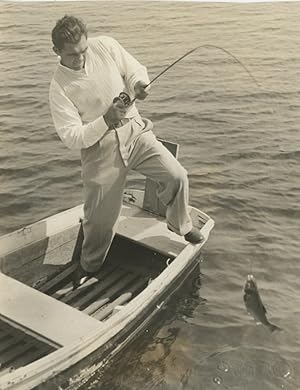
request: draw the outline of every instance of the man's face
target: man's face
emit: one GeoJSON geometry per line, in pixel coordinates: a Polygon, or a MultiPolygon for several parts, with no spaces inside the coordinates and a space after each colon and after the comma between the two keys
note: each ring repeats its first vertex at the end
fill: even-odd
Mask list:
{"type": "Polygon", "coordinates": [[[86,37],[82,34],[81,40],[77,43],[65,43],[63,48],[59,49],[55,48],[55,52],[61,57],[61,64],[73,70],[79,70],[83,68],[85,63],[87,48],[88,50],[88,45],[86,37]]]}

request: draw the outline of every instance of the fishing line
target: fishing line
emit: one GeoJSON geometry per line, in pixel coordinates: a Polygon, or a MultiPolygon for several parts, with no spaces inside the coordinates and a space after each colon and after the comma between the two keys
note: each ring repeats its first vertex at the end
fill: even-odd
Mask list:
{"type": "MultiPolygon", "coordinates": [[[[144,87],[145,89],[155,82],[159,78],[165,73],[179,62],[197,50],[203,48],[214,48],[222,51],[228,55],[244,69],[255,84],[260,88],[260,85],[252,74],[243,62],[236,57],[236,56],[226,49],[222,47],[210,44],[205,44],[196,47],[190,50],[177,59],[169,65],[164,69],[157,75],[144,87]]],[[[137,98],[131,99],[129,95],[125,92],[121,92],[119,97],[114,98],[113,102],[121,101],[121,102],[125,107],[129,107],[134,103],[137,98]]],[[[252,274],[253,268],[253,264],[250,258],[250,274],[252,274]]]]}
{"type": "Polygon", "coordinates": [[[259,86],[260,86],[256,79],[255,78],[244,64],[234,55],[229,51],[221,47],[214,45],[208,44],[204,44],[206,45],[201,45],[191,50],[190,50],[171,64],[167,67],[150,81],[150,83],[144,88],[146,88],[150,85],[162,75],[166,72],[172,67],[184,58],[191,54],[195,51],[201,48],[215,48],[220,50],[232,57],[235,61],[241,65],[258,87],[259,86]]]}
{"type": "MultiPolygon", "coordinates": [[[[240,64],[257,86],[261,87],[255,78],[246,66],[236,56],[229,51],[221,47],[215,45],[209,44],[204,44],[206,45],[201,45],[194,48],[190,50],[169,65],[164,69],[157,75],[144,87],[145,89],[149,86],[166,72],[179,62],[197,50],[201,48],[215,48],[222,51],[228,55],[232,58],[239,64],[240,64]]],[[[134,103],[137,98],[135,96],[135,98],[131,100],[129,95],[125,92],[121,92],[119,96],[114,99],[114,102],[119,101],[121,100],[125,107],[128,107],[134,103]]]]}
{"type": "Polygon", "coordinates": [[[253,275],[253,264],[252,259],[248,259],[250,260],[250,270],[249,274],[252,275],[253,275]]]}

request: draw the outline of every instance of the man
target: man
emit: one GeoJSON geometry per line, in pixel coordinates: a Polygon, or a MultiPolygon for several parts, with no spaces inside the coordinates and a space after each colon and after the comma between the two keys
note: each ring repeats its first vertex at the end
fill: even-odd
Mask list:
{"type": "Polygon", "coordinates": [[[149,94],[146,87],[149,82],[146,68],[136,60],[115,40],[106,36],[87,39],[87,28],[80,19],[72,16],[64,16],[56,25],[52,32],[53,49],[60,59],[51,82],[49,97],[52,116],[56,130],[63,143],[71,149],[77,149],[81,151],[82,176],[84,187],[84,214],[83,227],[84,237],[80,265],[74,275],[74,289],[81,283],[82,277],[98,271],[104,261],[114,236],[122,204],[123,191],[127,174],[131,168],[151,178],[159,183],[158,197],[167,207],[166,217],[168,228],[193,243],[199,243],[202,239],[200,232],[192,226],[192,222],[188,212],[188,181],[186,171],[179,163],[155,137],[152,131],[153,126],[151,121],[141,118],[134,103],[127,108],[120,99],[114,100],[121,92],[125,92],[132,98],[143,100],[149,94]]]}

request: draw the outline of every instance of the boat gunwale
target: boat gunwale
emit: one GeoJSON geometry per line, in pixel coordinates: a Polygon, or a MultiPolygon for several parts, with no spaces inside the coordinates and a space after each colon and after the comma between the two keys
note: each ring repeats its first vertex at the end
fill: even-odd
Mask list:
{"type": "MultiPolygon", "coordinates": [[[[80,222],[83,216],[83,204],[81,204],[47,217],[9,233],[0,236],[0,266],[1,264],[1,259],[26,247],[65,231],[80,226],[80,222]],[[67,216],[70,218],[63,218],[67,216]]],[[[137,207],[156,217],[156,218],[163,219],[150,211],[143,209],[142,202],[142,198],[138,199],[137,204],[127,200],[125,195],[128,191],[142,195],[144,190],[132,189],[125,189],[124,194],[123,201],[126,205],[137,207]]],[[[210,220],[212,220],[206,213],[196,208],[191,206],[190,211],[194,211],[206,220],[205,224],[210,220]]]]}
{"type": "MultiPolygon", "coordinates": [[[[198,260],[194,261],[199,257],[197,253],[187,266],[182,274],[177,274],[175,283],[170,284],[163,290],[158,299],[150,305],[148,305],[135,317],[135,321],[132,327],[134,326],[134,330],[122,328],[122,331],[117,333],[109,342],[114,343],[114,337],[123,336],[117,340],[118,342],[114,347],[104,355],[104,351],[100,352],[100,348],[94,351],[96,354],[98,350],[101,355],[101,359],[95,359],[92,367],[90,367],[89,374],[85,368],[74,375],[73,376],[67,388],[63,390],[75,390],[81,388],[83,381],[85,382],[91,378],[93,374],[100,369],[105,367],[113,357],[135,338],[144,328],[159,312],[166,304],[174,293],[179,289],[193,271],[199,264],[198,260]],[[73,387],[77,384],[78,387],[73,387]]],[[[50,383],[56,378],[53,378],[46,381],[50,383]]],[[[35,388],[35,390],[39,390],[39,388],[35,388]]]]}
{"type": "Polygon", "coordinates": [[[80,219],[83,214],[83,204],[81,204],[45,218],[4,235],[0,236],[0,259],[8,255],[40,241],[49,238],[66,230],[80,225],[80,219]],[[63,218],[67,216],[72,218],[65,219],[63,218]],[[67,222],[62,223],[63,220],[67,222]]]}
{"type": "MultiPolygon", "coordinates": [[[[191,211],[202,217],[206,220],[200,231],[205,238],[202,242],[196,245],[188,243],[167,267],[142,291],[120,310],[104,322],[99,322],[99,328],[87,335],[82,337],[73,343],[63,347],[23,367],[18,368],[14,372],[8,373],[0,377],[0,386],[2,390],[9,389],[20,390],[31,389],[50,379],[55,377],[98,350],[119,334],[125,327],[139,317],[146,311],[148,306],[153,306],[176,279],[183,275],[199,254],[202,247],[207,240],[210,232],[214,225],[214,221],[208,215],[194,207],[190,207],[191,211]]],[[[14,234],[30,234],[32,229],[42,223],[47,225],[42,237],[33,236],[31,242],[27,239],[24,245],[18,247],[15,251],[20,250],[24,247],[80,224],[80,217],[82,214],[82,205],[79,205],[52,216],[46,218],[33,224],[1,237],[0,238],[0,244],[6,239],[10,240],[14,234]],[[73,225],[68,218],[68,225],[61,226],[61,219],[68,215],[72,217],[73,225]],[[57,224],[61,229],[57,229],[57,224]]],[[[129,202],[123,201],[128,204],[142,209],[142,206],[136,203],[129,202]]],[[[14,251],[2,253],[0,247],[0,258],[14,251]]],[[[129,190],[141,194],[142,190],[129,190]]],[[[142,242],[135,241],[140,245],[145,247],[142,242]]],[[[155,253],[155,247],[151,249],[155,253]]]]}
{"type": "Polygon", "coordinates": [[[69,345],[59,349],[40,359],[3,376],[0,379],[0,385],[3,390],[8,389],[20,390],[31,389],[61,373],[97,350],[107,343],[140,314],[150,305],[155,303],[173,281],[177,279],[194,260],[195,256],[198,256],[201,248],[207,240],[210,230],[214,227],[214,222],[210,217],[201,230],[205,238],[199,245],[187,244],[170,265],[163,270],[147,287],[124,307],[103,323],[99,323],[99,328],[75,342],[69,345]]]}

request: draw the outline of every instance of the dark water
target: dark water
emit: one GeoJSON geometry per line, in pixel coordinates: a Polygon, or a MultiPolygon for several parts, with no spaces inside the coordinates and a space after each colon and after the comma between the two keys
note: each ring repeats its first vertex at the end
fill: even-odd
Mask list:
{"type": "MultiPolygon", "coordinates": [[[[168,2],[111,2],[1,3],[0,22],[1,50],[0,129],[1,135],[0,172],[1,182],[0,195],[1,235],[82,202],[79,158],[77,153],[68,151],[58,140],[51,121],[48,104],[48,87],[56,60],[51,48],[50,33],[55,21],[67,12],[79,15],[87,21],[91,35],[106,34],[116,38],[149,69],[152,78],[167,65],[193,47],[210,44],[220,46],[231,52],[243,62],[259,82],[259,88],[240,65],[222,51],[211,48],[200,49],[177,65],[154,84],[149,99],[139,104],[141,113],[155,121],[157,135],[180,143],[180,160],[189,172],[192,204],[202,209],[215,219],[216,226],[203,254],[201,284],[192,280],[137,342],[130,346],[104,374],[99,373],[81,388],[88,389],[184,389],[191,390],[236,389],[240,390],[300,389],[300,268],[299,264],[300,168],[300,87],[298,83],[300,70],[300,29],[299,25],[300,3],[259,3],[247,4],[168,2]],[[246,313],[242,300],[242,289],[246,275],[251,270],[256,277],[270,319],[285,330],[273,334],[253,321],[246,313]]],[[[131,177],[131,184],[139,187],[139,178],[131,177]]]]}

